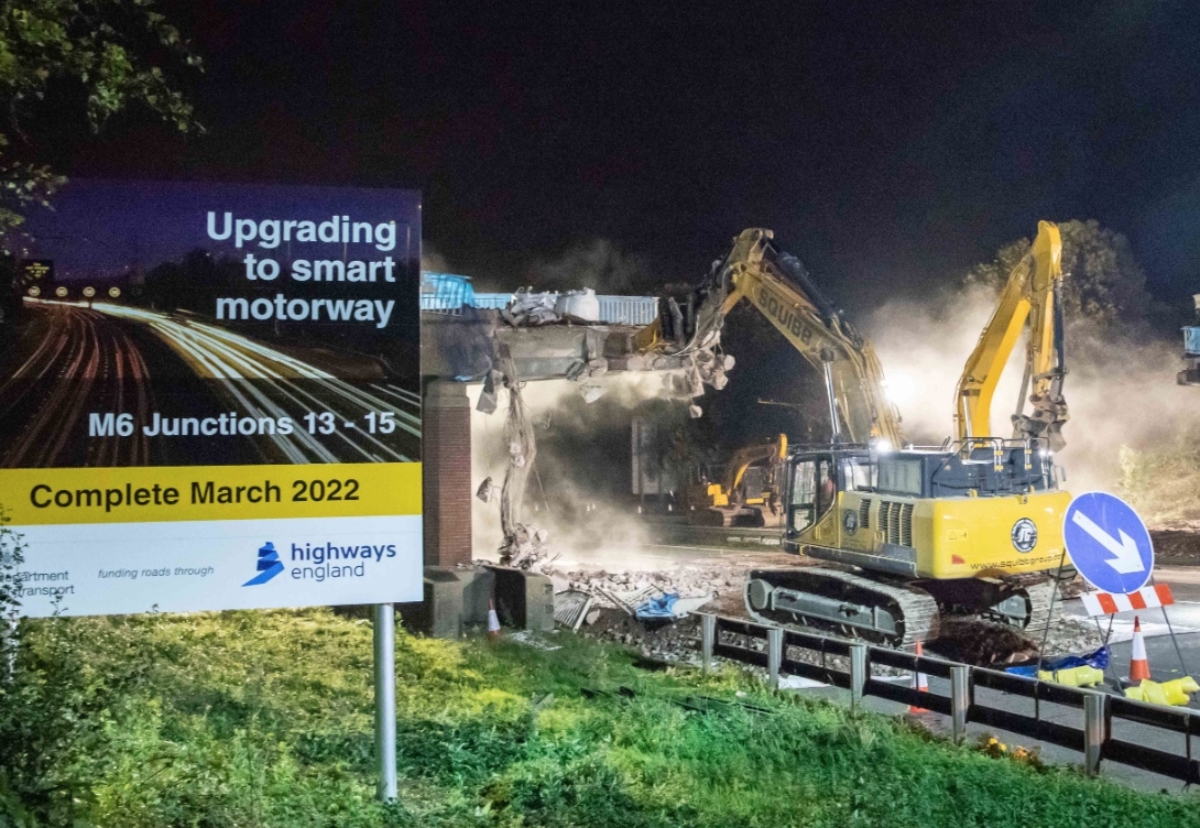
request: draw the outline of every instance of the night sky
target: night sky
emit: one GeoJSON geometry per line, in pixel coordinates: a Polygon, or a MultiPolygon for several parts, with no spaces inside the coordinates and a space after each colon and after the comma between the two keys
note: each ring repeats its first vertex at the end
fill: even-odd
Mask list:
{"type": "Polygon", "coordinates": [[[418,188],[424,192],[424,235],[456,271],[515,288],[533,263],[599,237],[649,258],[664,281],[697,281],[735,233],[751,224],[772,227],[838,300],[855,311],[952,277],[1014,238],[1032,235],[1039,219],[1093,218],[1128,235],[1160,298],[1184,302],[1200,283],[1200,3],[1127,0],[1004,2],[578,3],[256,2],[163,2],[207,62],[207,74],[188,83],[209,133],[183,140],[137,116],[122,118],[98,141],[57,140],[51,156],[71,174],[418,188]]]}

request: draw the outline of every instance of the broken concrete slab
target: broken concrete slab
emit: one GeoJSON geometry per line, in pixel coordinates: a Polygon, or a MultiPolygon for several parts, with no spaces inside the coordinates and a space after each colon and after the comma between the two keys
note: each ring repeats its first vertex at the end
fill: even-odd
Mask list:
{"type": "Polygon", "coordinates": [[[482,381],[498,364],[497,346],[507,345],[520,380],[560,379],[581,362],[584,373],[594,377],[601,373],[625,371],[674,371],[689,367],[689,358],[658,354],[651,356],[636,352],[633,340],[640,328],[636,326],[554,324],[537,327],[513,328],[499,323],[496,311],[474,309],[460,316],[422,314],[422,371],[424,375],[464,381],[482,381]]]}

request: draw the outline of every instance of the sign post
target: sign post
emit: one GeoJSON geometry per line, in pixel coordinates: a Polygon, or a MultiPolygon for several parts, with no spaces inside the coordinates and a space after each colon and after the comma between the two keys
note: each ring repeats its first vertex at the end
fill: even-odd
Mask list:
{"type": "Polygon", "coordinates": [[[394,602],[422,601],[422,499],[419,310],[421,215],[420,194],[402,190],[74,180],[62,188],[51,211],[30,214],[19,323],[0,361],[0,499],[26,543],[18,597],[25,617],[376,604],[374,638],[377,741],[383,798],[395,798],[394,602]]]}
{"type": "Polygon", "coordinates": [[[1091,492],[1074,497],[1064,516],[1064,539],[1069,556],[1080,574],[1093,586],[1103,592],[1117,594],[1134,593],[1143,587],[1151,576],[1154,556],[1152,542],[1147,528],[1133,508],[1116,496],[1099,492],[1091,492]]]}
{"type": "Polygon", "coordinates": [[[384,801],[391,801],[397,798],[396,733],[395,698],[395,646],[394,633],[395,615],[393,603],[375,604],[373,624],[375,695],[376,711],[375,719],[376,751],[380,776],[378,795],[384,801]]]}

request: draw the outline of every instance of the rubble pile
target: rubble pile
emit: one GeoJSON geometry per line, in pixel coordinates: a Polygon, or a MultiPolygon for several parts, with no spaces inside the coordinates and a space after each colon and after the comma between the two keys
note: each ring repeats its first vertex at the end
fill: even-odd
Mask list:
{"type": "Polygon", "coordinates": [[[594,324],[600,322],[600,306],[594,290],[588,288],[561,293],[555,292],[540,292],[528,287],[517,291],[513,298],[500,312],[501,320],[513,327],[532,327],[551,324],[566,323],[594,324]]]}
{"type": "Polygon", "coordinates": [[[501,320],[513,327],[534,326],[558,323],[562,318],[555,308],[558,293],[536,293],[525,289],[518,292],[510,303],[500,311],[501,320]]]}
{"type": "Polygon", "coordinates": [[[516,523],[500,548],[501,564],[529,571],[538,571],[557,557],[557,553],[553,552],[547,543],[549,535],[548,531],[521,523],[516,523]]]}
{"type": "MultiPolygon", "coordinates": [[[[608,572],[604,570],[567,570],[552,566],[544,568],[542,572],[553,580],[557,589],[577,589],[595,594],[619,596],[649,591],[678,594],[682,598],[715,598],[723,592],[734,591],[740,596],[741,580],[735,578],[727,569],[716,566],[683,565],[672,569],[645,571],[608,572]]],[[[618,603],[607,597],[604,605],[619,607],[618,603]]]]}
{"type": "Polygon", "coordinates": [[[647,657],[698,664],[698,622],[688,614],[703,608],[716,611],[717,599],[733,594],[740,603],[741,584],[720,568],[688,565],[661,571],[608,572],[604,570],[568,570],[550,565],[541,571],[553,581],[557,604],[568,603],[574,611],[568,619],[558,619],[585,635],[635,648],[647,657]],[[669,611],[648,613],[647,608],[657,609],[665,605],[669,611]]]}
{"type": "MultiPolygon", "coordinates": [[[[951,660],[979,666],[1000,666],[1020,663],[1036,658],[1042,643],[1042,636],[1027,637],[1022,632],[998,623],[960,619],[952,619],[943,623],[941,637],[928,645],[931,653],[951,660]]],[[[1091,620],[1062,615],[1057,609],[1046,638],[1046,657],[1088,652],[1100,646],[1104,639],[1091,620]]]]}
{"type": "Polygon", "coordinates": [[[645,657],[669,662],[694,665],[700,665],[700,623],[693,615],[671,623],[644,624],[624,611],[607,607],[596,607],[589,612],[591,622],[580,628],[581,634],[604,641],[608,641],[636,649],[645,657]]]}
{"type": "MultiPolygon", "coordinates": [[[[665,570],[612,572],[604,570],[569,569],[548,564],[542,571],[552,580],[558,601],[572,604],[565,625],[585,635],[634,648],[645,657],[689,664],[699,664],[699,622],[687,613],[701,610],[733,617],[745,617],[742,595],[745,565],[731,561],[699,565],[685,565],[665,570]],[[674,621],[668,618],[639,619],[637,609],[653,597],[672,594],[680,596],[674,621]]],[[[945,621],[939,641],[928,643],[929,654],[981,666],[1003,666],[1036,658],[1042,639],[1033,640],[1009,627],[980,620],[952,619],[945,621]]],[[[1091,621],[1064,615],[1057,609],[1046,640],[1046,655],[1052,656],[1092,651],[1102,643],[1102,635],[1091,621]]],[[[846,659],[792,647],[785,657],[805,663],[824,664],[836,670],[847,670],[846,659]]],[[[722,633],[722,642],[761,650],[762,641],[722,633]]]]}

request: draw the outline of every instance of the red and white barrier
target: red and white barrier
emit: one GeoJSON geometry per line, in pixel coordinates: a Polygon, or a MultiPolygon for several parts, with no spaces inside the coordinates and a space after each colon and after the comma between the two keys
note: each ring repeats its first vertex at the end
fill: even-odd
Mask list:
{"type": "Polygon", "coordinates": [[[1168,606],[1175,603],[1167,583],[1144,587],[1138,591],[1128,594],[1112,594],[1100,592],[1085,593],[1081,596],[1087,616],[1109,615],[1121,612],[1168,606]]]}

